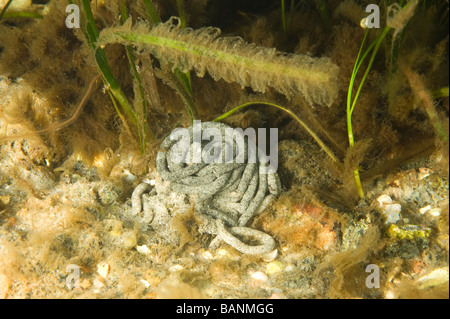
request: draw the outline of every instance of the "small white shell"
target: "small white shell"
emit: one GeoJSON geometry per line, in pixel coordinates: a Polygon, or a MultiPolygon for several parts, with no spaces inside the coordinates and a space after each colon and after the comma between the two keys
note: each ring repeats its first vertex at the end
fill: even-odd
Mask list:
{"type": "Polygon", "coordinates": [[[278,249],[275,249],[271,251],[262,255],[262,260],[265,262],[270,262],[274,260],[277,257],[278,253],[278,249]]]}

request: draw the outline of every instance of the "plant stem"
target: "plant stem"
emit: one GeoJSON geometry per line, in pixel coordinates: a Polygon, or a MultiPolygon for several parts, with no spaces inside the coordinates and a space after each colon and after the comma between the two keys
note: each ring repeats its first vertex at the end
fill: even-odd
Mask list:
{"type": "Polygon", "coordinates": [[[287,113],[295,119],[313,138],[327,154],[334,162],[338,161],[334,154],[310,128],[296,115],[288,109],[279,105],[273,103],[260,101],[253,102],[248,102],[240,105],[236,107],[222,115],[214,119],[214,123],[220,121],[228,117],[239,110],[245,107],[258,104],[270,106],[275,107],[282,110],[287,113]]]}
{"type": "MultiPolygon", "coordinates": [[[[189,71],[185,72],[180,71],[178,68],[175,71],[176,80],[183,85],[182,91],[183,90],[186,92],[180,92],[183,97],[185,101],[185,107],[186,107],[192,122],[198,117],[198,113],[192,95],[191,77],[189,71]]],[[[186,23],[186,16],[184,7],[183,0],[177,0],[177,4],[181,26],[181,29],[185,29],[187,24],[186,23]]]]}
{"type": "MultiPolygon", "coordinates": [[[[102,76],[103,82],[112,95],[122,108],[125,113],[127,118],[137,127],[141,151],[144,152],[145,148],[144,140],[139,121],[135,111],[132,107],[126,96],[118,84],[108,63],[104,50],[96,45],[99,33],[96,26],[93,14],[91,9],[89,0],[82,0],[82,3],[86,17],[87,23],[84,32],[89,45],[93,51],[98,68],[102,76]]],[[[67,2],[72,3],[74,2],[70,0],[67,2]]],[[[122,121],[125,118],[121,117],[122,121]]]]}
{"type": "Polygon", "coordinates": [[[148,11],[148,20],[155,24],[155,25],[161,22],[161,21],[157,13],[157,11],[155,7],[150,0],[143,0],[144,4],[146,7],[148,11]]]}
{"type": "Polygon", "coordinates": [[[179,15],[181,26],[182,29],[186,28],[186,19],[184,7],[183,2],[183,0],[177,0],[177,4],[179,15]]]}
{"type": "MultiPolygon", "coordinates": [[[[148,129],[146,121],[148,101],[146,98],[139,73],[136,67],[135,56],[134,51],[132,45],[125,45],[126,54],[128,59],[131,74],[136,82],[137,83],[133,84],[138,86],[139,93],[139,97],[135,96],[135,107],[134,111],[136,115],[137,119],[137,128],[141,149],[145,153],[146,140],[146,136],[151,135],[148,129]],[[139,98],[142,107],[136,110],[136,100],[139,98]]],[[[121,24],[124,24],[128,18],[128,14],[126,5],[125,0],[122,0],[119,6],[119,9],[121,14],[119,19],[121,24]]]]}
{"type": "MultiPolygon", "coordinates": [[[[352,126],[352,122],[351,117],[358,98],[369,72],[373,64],[376,54],[380,46],[383,39],[386,35],[390,28],[391,27],[386,27],[383,31],[381,35],[369,46],[360,59],[361,53],[366,39],[369,31],[368,28],[365,32],[364,37],[362,42],[356,59],[351,78],[347,98],[347,122],[348,136],[350,148],[354,146],[354,138],[352,126]],[[358,87],[357,91],[352,102],[352,91],[354,86],[354,82],[358,71],[364,60],[368,54],[373,48],[372,54],[365,72],[358,87]]],[[[353,171],[358,194],[361,199],[364,199],[364,193],[361,182],[358,167],[353,171]]]]}
{"type": "Polygon", "coordinates": [[[432,97],[434,98],[438,98],[449,97],[449,87],[447,86],[433,91],[432,93],[432,97]]]}
{"type": "Polygon", "coordinates": [[[35,12],[6,12],[3,16],[3,18],[34,18],[43,19],[43,15],[39,14],[35,12]]]}
{"type": "Polygon", "coordinates": [[[283,31],[287,32],[287,23],[285,13],[285,0],[281,0],[281,7],[282,23],[283,31]]]}
{"type": "Polygon", "coordinates": [[[8,7],[9,7],[13,0],[8,0],[8,1],[0,13],[0,20],[2,19],[5,14],[8,7]]]}

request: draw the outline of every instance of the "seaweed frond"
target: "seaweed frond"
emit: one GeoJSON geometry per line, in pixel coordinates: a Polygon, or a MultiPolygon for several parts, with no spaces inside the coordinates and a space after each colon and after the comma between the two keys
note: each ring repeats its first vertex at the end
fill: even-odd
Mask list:
{"type": "Polygon", "coordinates": [[[219,37],[220,29],[208,27],[195,30],[188,28],[184,29],[172,19],[153,28],[142,22],[132,27],[130,22],[121,26],[104,29],[100,34],[97,43],[98,48],[110,43],[134,44],[156,56],[159,61],[168,64],[185,72],[194,69],[200,77],[207,72],[216,80],[222,79],[228,82],[236,82],[244,86],[250,86],[253,90],[264,93],[269,86],[288,97],[301,93],[309,104],[331,105],[338,94],[338,83],[337,79],[339,68],[328,58],[316,58],[304,55],[286,54],[271,48],[259,47],[253,44],[248,44],[238,37],[219,37]]]}

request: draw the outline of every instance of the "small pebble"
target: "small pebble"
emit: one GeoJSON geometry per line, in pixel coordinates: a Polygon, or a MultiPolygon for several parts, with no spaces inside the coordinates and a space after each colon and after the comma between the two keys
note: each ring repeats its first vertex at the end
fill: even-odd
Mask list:
{"type": "Polygon", "coordinates": [[[262,255],[262,260],[266,262],[270,262],[274,260],[277,257],[278,253],[278,249],[274,249],[274,250],[269,252],[262,255]]]}
{"type": "Polygon", "coordinates": [[[269,275],[273,274],[278,273],[284,269],[285,268],[284,264],[280,261],[273,261],[266,265],[266,270],[269,275]]]}
{"type": "Polygon", "coordinates": [[[105,263],[101,263],[97,265],[97,272],[102,278],[106,278],[108,276],[110,267],[109,264],[105,263]]]}
{"type": "Polygon", "coordinates": [[[448,287],[449,279],[449,268],[447,267],[442,267],[444,268],[440,268],[436,269],[429,273],[421,277],[417,280],[418,288],[420,289],[424,289],[429,288],[434,286],[445,285],[448,287]]]}
{"type": "Polygon", "coordinates": [[[268,276],[264,272],[258,271],[255,272],[251,274],[251,276],[252,279],[262,282],[264,282],[268,280],[268,276]]]}
{"type": "Polygon", "coordinates": [[[202,258],[207,259],[205,260],[209,260],[214,259],[214,258],[213,254],[209,251],[205,251],[201,253],[202,258]]]}
{"type": "Polygon", "coordinates": [[[136,250],[141,254],[145,255],[149,255],[151,254],[151,250],[146,246],[148,245],[144,245],[140,246],[136,246],[136,250]]]}
{"type": "Polygon", "coordinates": [[[221,248],[223,249],[218,249],[216,253],[216,256],[222,258],[230,258],[232,257],[228,250],[221,248]]]}
{"type": "Polygon", "coordinates": [[[267,299],[287,299],[287,297],[282,293],[274,293],[267,299]]]}
{"type": "Polygon", "coordinates": [[[378,203],[379,201],[380,206],[383,206],[387,204],[392,204],[393,202],[390,196],[384,194],[384,195],[379,196],[377,199],[378,203]]]}
{"type": "Polygon", "coordinates": [[[126,169],[125,168],[123,172],[120,176],[121,180],[128,184],[133,184],[137,179],[138,178],[126,169]]]}
{"type": "Polygon", "coordinates": [[[394,299],[395,297],[395,295],[393,291],[391,290],[392,291],[388,291],[385,295],[385,299],[394,299]]]}
{"type": "Polygon", "coordinates": [[[432,172],[432,170],[428,168],[419,168],[418,179],[421,180],[429,176],[432,172]]]}
{"type": "Polygon", "coordinates": [[[428,214],[434,217],[436,217],[440,216],[441,212],[441,208],[434,208],[430,210],[429,209],[428,214]]]}
{"type": "Polygon", "coordinates": [[[419,209],[419,213],[423,215],[424,214],[432,208],[431,205],[428,205],[419,209]]]}
{"type": "Polygon", "coordinates": [[[140,282],[144,284],[145,288],[146,288],[150,287],[150,283],[148,281],[141,279],[140,282]]]}
{"type": "Polygon", "coordinates": [[[384,216],[385,214],[386,220],[386,224],[388,224],[395,223],[401,219],[400,215],[401,209],[402,208],[400,204],[390,204],[386,205],[383,211],[384,216]]]}
{"type": "Polygon", "coordinates": [[[0,198],[0,203],[4,205],[8,205],[10,202],[11,197],[7,195],[1,195],[0,198]]]}
{"type": "Polygon", "coordinates": [[[293,265],[288,265],[285,267],[285,271],[290,272],[295,270],[295,266],[293,265]]]}
{"type": "Polygon", "coordinates": [[[179,264],[178,264],[171,266],[169,269],[170,272],[174,272],[183,270],[184,268],[185,267],[179,264]]]}

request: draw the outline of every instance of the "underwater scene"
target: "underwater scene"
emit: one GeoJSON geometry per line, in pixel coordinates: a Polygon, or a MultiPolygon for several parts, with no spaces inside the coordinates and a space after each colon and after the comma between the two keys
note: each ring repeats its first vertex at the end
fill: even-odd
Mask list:
{"type": "MultiPolygon", "coordinates": [[[[63,0],[0,0],[0,299],[382,299],[449,299],[449,0],[63,0]]],[[[202,313],[203,308],[181,309],[180,313],[202,313]]],[[[251,306],[243,312],[270,311],[251,306]]]]}

